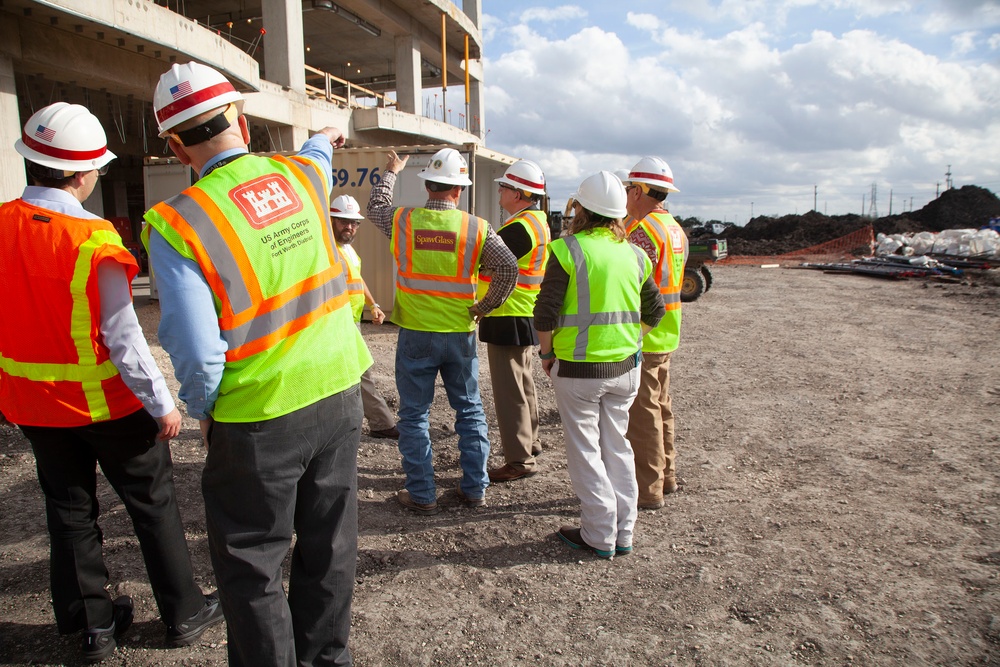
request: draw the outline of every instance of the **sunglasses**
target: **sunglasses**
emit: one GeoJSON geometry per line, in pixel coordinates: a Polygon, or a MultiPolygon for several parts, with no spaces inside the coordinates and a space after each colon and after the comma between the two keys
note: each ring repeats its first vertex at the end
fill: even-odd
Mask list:
{"type": "Polygon", "coordinates": [[[105,176],[108,172],[110,167],[110,163],[104,165],[97,170],[100,177],[101,176],[105,176]]]}
{"type": "Polygon", "coordinates": [[[361,223],[361,220],[339,218],[335,218],[336,222],[341,225],[355,227],[359,227],[361,223]]]}

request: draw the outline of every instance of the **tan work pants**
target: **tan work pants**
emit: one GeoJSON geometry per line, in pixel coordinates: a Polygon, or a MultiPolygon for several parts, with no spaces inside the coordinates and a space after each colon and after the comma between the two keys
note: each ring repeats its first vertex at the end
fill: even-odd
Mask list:
{"type": "Polygon", "coordinates": [[[640,505],[654,503],[662,499],[666,480],[675,481],[674,418],[669,391],[669,370],[671,353],[654,354],[643,352],[638,395],[630,409],[627,436],[634,452],[640,505]]]}
{"type": "Polygon", "coordinates": [[[396,417],[378,391],[374,383],[372,366],[367,369],[361,377],[361,389],[364,417],[368,420],[370,430],[379,431],[392,428],[396,423],[396,417]]]}
{"type": "Polygon", "coordinates": [[[532,373],[532,359],[535,348],[531,346],[499,345],[487,344],[488,357],[496,412],[505,462],[516,469],[532,471],[536,467],[535,455],[541,452],[535,384],[532,373]]]}

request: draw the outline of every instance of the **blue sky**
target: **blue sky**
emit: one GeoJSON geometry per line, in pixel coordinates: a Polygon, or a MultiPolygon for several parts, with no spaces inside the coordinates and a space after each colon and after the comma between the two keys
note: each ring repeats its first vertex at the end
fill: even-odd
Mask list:
{"type": "Polygon", "coordinates": [[[602,169],[627,169],[644,155],[659,155],[671,165],[679,191],[667,200],[674,215],[746,223],[751,215],[803,213],[815,207],[831,215],[861,212],[876,185],[878,214],[896,213],[926,205],[943,186],[949,164],[955,186],[976,184],[1000,193],[1000,0],[714,0],[548,3],[513,0],[483,0],[483,19],[487,146],[511,156],[535,160],[545,169],[554,208],[560,208],[584,177],[602,169]]]}

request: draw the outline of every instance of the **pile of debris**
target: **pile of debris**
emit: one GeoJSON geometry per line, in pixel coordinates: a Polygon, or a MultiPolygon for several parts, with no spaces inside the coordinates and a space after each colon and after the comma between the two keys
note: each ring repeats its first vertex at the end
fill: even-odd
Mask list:
{"type": "Polygon", "coordinates": [[[921,232],[939,232],[952,229],[977,229],[987,225],[992,218],[1000,217],[1000,199],[989,190],[972,185],[947,190],[920,210],[874,219],[853,214],[830,217],[815,211],[800,215],[788,215],[775,218],[764,216],[755,217],[744,227],[716,221],[705,223],[693,218],[677,220],[681,225],[687,228],[692,238],[713,237],[727,240],[729,255],[781,255],[837,239],[872,224],[876,234],[915,234],[921,232]]]}

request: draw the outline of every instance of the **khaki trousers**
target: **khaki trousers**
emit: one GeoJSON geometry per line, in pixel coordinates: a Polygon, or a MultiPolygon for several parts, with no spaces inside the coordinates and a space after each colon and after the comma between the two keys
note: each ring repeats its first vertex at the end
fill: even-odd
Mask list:
{"type": "Polygon", "coordinates": [[[532,372],[533,346],[499,345],[487,344],[487,348],[495,406],[505,462],[518,470],[534,470],[536,466],[535,455],[541,451],[536,393],[532,372]]]}
{"type": "Polygon", "coordinates": [[[396,423],[395,416],[376,388],[373,378],[373,365],[362,374],[360,383],[364,416],[368,420],[370,430],[379,431],[392,428],[396,423]]]}
{"type": "Polygon", "coordinates": [[[639,504],[655,503],[663,498],[665,482],[676,480],[674,438],[675,428],[669,386],[669,372],[671,353],[656,354],[643,352],[638,395],[630,409],[627,436],[634,452],[636,468],[636,477],[639,489],[639,504]]]}

